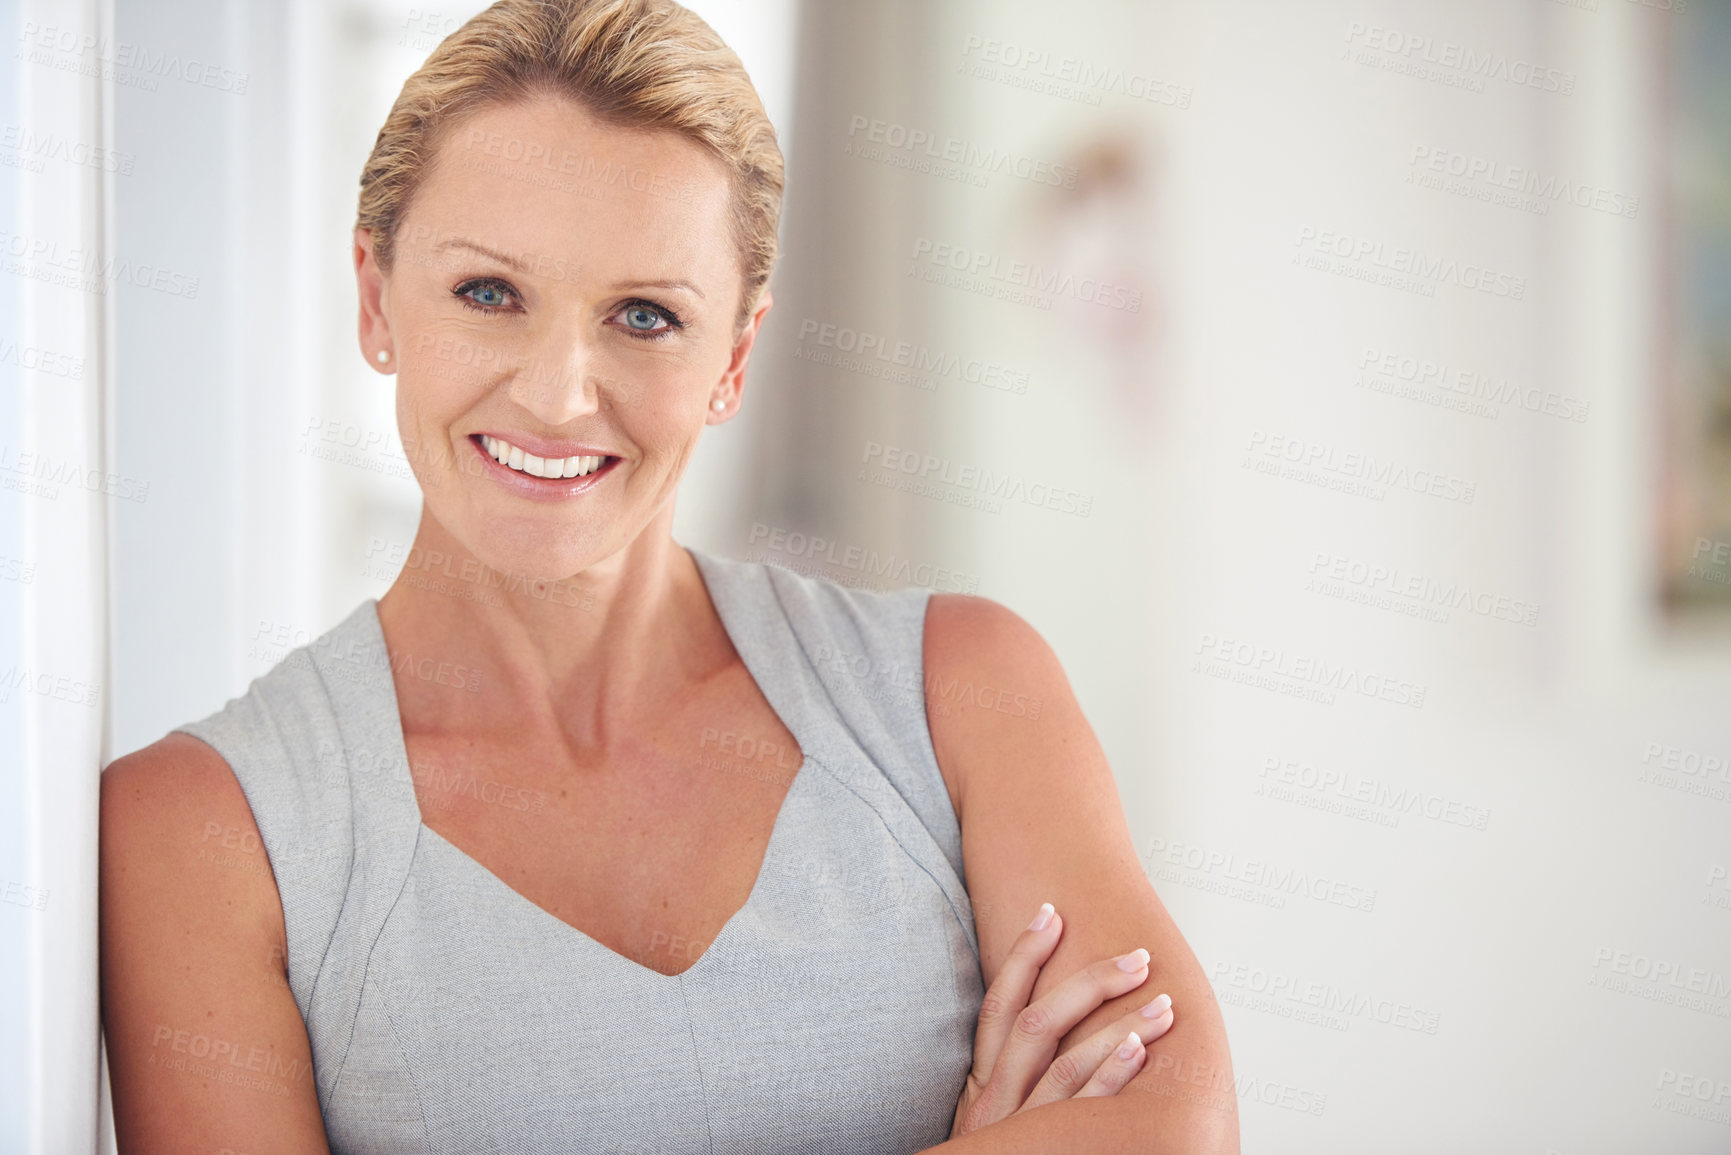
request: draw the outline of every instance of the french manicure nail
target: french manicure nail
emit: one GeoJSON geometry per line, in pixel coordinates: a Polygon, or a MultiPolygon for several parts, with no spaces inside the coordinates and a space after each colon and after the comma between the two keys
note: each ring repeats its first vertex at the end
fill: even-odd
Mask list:
{"type": "Polygon", "coordinates": [[[1034,931],[1043,930],[1048,924],[1055,909],[1049,902],[1042,904],[1037,915],[1027,929],[1034,931]]]}
{"type": "Polygon", "coordinates": [[[1140,1012],[1143,1017],[1151,1020],[1159,1018],[1173,1004],[1169,994],[1162,993],[1144,1007],[1140,1012]]]}
{"type": "Polygon", "coordinates": [[[1133,972],[1142,968],[1148,964],[1150,957],[1149,952],[1144,948],[1137,948],[1136,950],[1117,958],[1117,964],[1120,969],[1126,972],[1133,972]]]}
{"type": "Polygon", "coordinates": [[[1117,1050],[1117,1057],[1122,1061],[1128,1061],[1133,1058],[1140,1043],[1139,1035],[1133,1030],[1117,1050]]]}

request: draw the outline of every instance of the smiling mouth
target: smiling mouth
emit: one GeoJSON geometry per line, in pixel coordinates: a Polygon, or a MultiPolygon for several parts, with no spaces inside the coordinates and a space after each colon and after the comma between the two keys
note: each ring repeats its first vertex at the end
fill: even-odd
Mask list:
{"type": "Polygon", "coordinates": [[[470,438],[485,454],[504,467],[524,476],[546,480],[558,480],[582,478],[599,472],[620,459],[609,455],[581,455],[562,458],[542,458],[531,454],[503,439],[477,433],[470,438]]]}

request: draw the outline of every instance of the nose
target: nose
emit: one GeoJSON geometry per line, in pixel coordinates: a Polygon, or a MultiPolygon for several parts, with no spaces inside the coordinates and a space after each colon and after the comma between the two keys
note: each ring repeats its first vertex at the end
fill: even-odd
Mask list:
{"type": "Polygon", "coordinates": [[[512,378],[508,391],[510,398],[548,426],[561,426],[576,418],[595,413],[598,408],[598,377],[591,370],[592,352],[580,331],[568,330],[548,337],[512,378]]]}

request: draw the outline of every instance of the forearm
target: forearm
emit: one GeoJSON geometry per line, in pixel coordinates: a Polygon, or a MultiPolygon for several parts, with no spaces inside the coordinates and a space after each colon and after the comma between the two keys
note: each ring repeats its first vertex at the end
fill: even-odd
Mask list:
{"type": "Polygon", "coordinates": [[[1114,1097],[1061,1100],[1020,1112],[968,1134],[924,1150],[931,1155],[1045,1155],[1060,1150],[1069,1155],[1240,1155],[1235,1096],[1231,1090],[1190,1087],[1146,1070],[1114,1097]]]}

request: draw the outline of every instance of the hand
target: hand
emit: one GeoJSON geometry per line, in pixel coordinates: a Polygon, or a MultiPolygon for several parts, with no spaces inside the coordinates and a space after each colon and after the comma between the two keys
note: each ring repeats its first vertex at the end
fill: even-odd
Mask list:
{"type": "Polygon", "coordinates": [[[1050,957],[1062,934],[1062,921],[1049,904],[1044,904],[1032,925],[1020,935],[981,1004],[972,1066],[955,1114],[951,1138],[979,1129],[1015,1113],[1065,1098],[1115,1095],[1140,1069],[1146,1056],[1145,1044],[1165,1034],[1174,1021],[1169,997],[1163,994],[1053,1059],[1059,1040],[1097,1007],[1140,986],[1148,977],[1148,952],[1140,948],[1117,959],[1106,959],[1072,975],[1031,1005],[1027,1002],[1041,968],[1050,957]]]}

